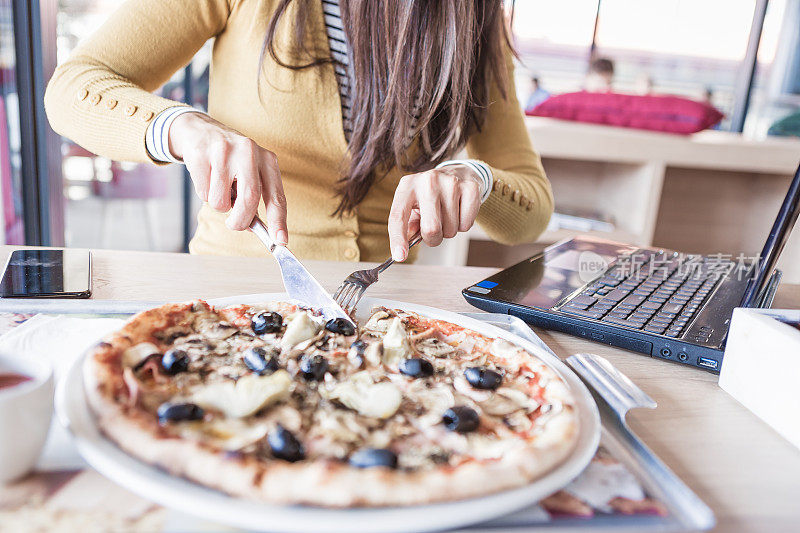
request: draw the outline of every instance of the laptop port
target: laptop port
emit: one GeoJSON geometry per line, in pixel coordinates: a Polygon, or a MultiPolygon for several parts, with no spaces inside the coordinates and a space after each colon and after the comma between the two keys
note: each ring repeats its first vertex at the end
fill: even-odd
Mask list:
{"type": "Polygon", "coordinates": [[[687,353],[681,352],[678,355],[678,359],[681,361],[687,361],[688,357],[687,353]]]}
{"type": "Polygon", "coordinates": [[[660,354],[663,357],[670,357],[672,353],[670,349],[666,347],[665,347],[661,349],[660,354]]]}
{"type": "Polygon", "coordinates": [[[718,361],[708,358],[698,357],[697,361],[697,365],[705,368],[714,369],[718,368],[718,361]]]}

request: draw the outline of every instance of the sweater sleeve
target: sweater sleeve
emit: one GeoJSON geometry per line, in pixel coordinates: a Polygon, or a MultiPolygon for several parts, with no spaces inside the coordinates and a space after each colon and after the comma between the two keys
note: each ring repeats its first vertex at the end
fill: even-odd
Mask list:
{"type": "Polygon", "coordinates": [[[92,152],[112,159],[143,162],[152,161],[145,147],[145,136],[149,123],[163,110],[181,104],[150,93],[166,82],[178,70],[187,64],[206,41],[224,30],[230,11],[229,0],[127,0],[101,27],[98,31],[78,46],[64,63],[57,67],[47,87],[44,100],[46,112],[52,128],[92,152]]]}
{"type": "Polygon", "coordinates": [[[523,116],[514,88],[514,64],[509,50],[506,60],[509,85],[506,98],[502,97],[497,83],[492,85],[486,120],[481,130],[469,138],[466,148],[470,157],[484,162],[491,168],[493,175],[493,190],[480,209],[477,221],[491,238],[500,243],[510,245],[532,242],[544,231],[553,211],[553,199],[551,187],[543,169],[540,158],[533,148],[525,125],[523,116]]]}

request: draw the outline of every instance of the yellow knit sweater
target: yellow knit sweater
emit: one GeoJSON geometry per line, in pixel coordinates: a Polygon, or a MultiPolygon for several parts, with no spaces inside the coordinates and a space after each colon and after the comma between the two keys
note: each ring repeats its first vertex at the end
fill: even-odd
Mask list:
{"type": "MultiPolygon", "coordinates": [[[[358,261],[381,261],[389,255],[387,220],[395,188],[403,172],[396,168],[374,185],[354,215],[340,219],[331,215],[338,203],[333,190],[347,155],[337,82],[332,64],[296,71],[280,67],[267,55],[259,76],[259,61],[263,38],[278,0],[128,0],[96,33],[80,45],[66,62],[57,68],[46,90],[45,107],[53,129],[94,153],[118,160],[152,162],[145,148],[145,129],[158,113],[177,103],[151,94],[189,61],[206,40],[215,36],[209,88],[209,114],[277,154],[288,204],[289,248],[302,258],[358,261]]],[[[481,208],[477,220],[491,238],[506,245],[532,241],[544,230],[553,208],[552,193],[537,154],[533,151],[513,89],[504,100],[495,86],[485,126],[469,139],[466,149],[471,158],[481,160],[492,168],[495,184],[493,192],[481,208]]],[[[224,225],[225,216],[204,205],[198,216],[198,229],[190,245],[191,252],[237,255],[266,255],[266,250],[250,232],[233,232],[224,225]]],[[[280,26],[276,43],[280,54],[290,50],[294,11],[291,7],[280,26]]],[[[315,49],[328,49],[321,2],[311,21],[315,49]]],[[[509,79],[513,81],[513,64],[508,56],[509,79]]]]}

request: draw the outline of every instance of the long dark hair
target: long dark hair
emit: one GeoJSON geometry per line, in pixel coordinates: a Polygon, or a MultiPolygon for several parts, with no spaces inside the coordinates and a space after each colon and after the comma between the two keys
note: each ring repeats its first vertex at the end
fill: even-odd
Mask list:
{"type": "MultiPolygon", "coordinates": [[[[351,98],[349,166],[343,173],[337,192],[341,199],[336,214],[352,210],[364,199],[374,181],[395,165],[409,171],[418,171],[442,161],[462,148],[468,136],[482,127],[488,105],[490,83],[497,83],[504,98],[508,85],[504,47],[510,46],[500,0],[340,0],[343,24],[351,49],[351,66],[354,77],[351,98]]],[[[262,52],[262,60],[267,53],[281,66],[292,69],[303,69],[333,61],[326,49],[314,49],[309,45],[308,32],[312,9],[319,9],[319,0],[281,0],[268,26],[262,52]],[[274,43],[278,24],[292,2],[296,2],[294,26],[294,48],[289,59],[279,57],[274,43]]]]}

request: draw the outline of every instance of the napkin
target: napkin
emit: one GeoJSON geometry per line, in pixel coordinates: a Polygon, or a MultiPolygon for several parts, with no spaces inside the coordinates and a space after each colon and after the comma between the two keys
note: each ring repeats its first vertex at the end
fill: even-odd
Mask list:
{"type": "MultiPolygon", "coordinates": [[[[0,337],[0,353],[11,355],[42,359],[53,366],[56,383],[64,376],[70,364],[103,337],[121,326],[124,320],[111,318],[78,318],[71,316],[36,315],[0,337]]],[[[68,432],[54,416],[43,452],[37,464],[37,470],[67,470],[83,468],[87,465],[79,455],[68,432]]]]}

